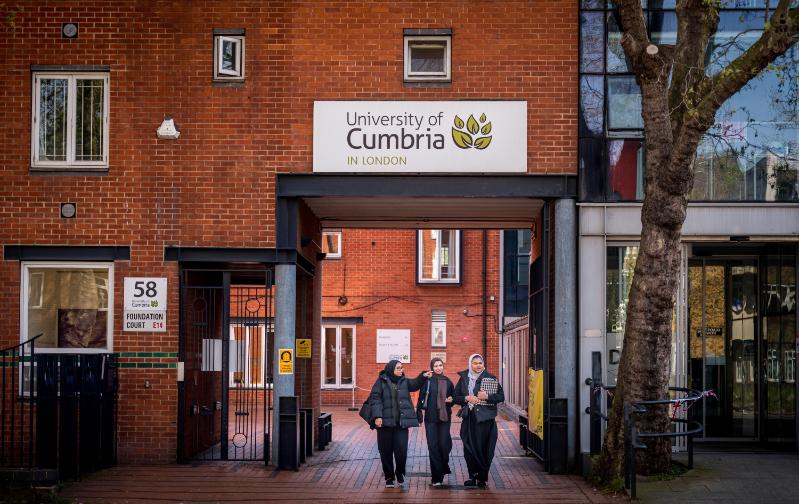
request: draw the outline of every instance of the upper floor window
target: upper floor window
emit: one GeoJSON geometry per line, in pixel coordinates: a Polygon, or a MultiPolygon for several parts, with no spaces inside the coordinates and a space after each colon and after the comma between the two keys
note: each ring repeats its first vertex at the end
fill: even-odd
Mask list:
{"type": "Polygon", "coordinates": [[[342,235],[341,231],[325,231],[322,235],[322,252],[326,254],[325,259],[338,259],[342,257],[341,242],[342,244],[342,235]]]}
{"type": "Polygon", "coordinates": [[[37,335],[43,334],[36,342],[36,352],[112,352],[113,318],[113,265],[106,263],[32,263],[23,263],[21,303],[22,323],[20,334],[21,341],[25,341],[37,335]]]}
{"type": "Polygon", "coordinates": [[[32,153],[32,167],[50,169],[74,168],[87,169],[108,169],[108,147],[109,73],[50,73],[38,72],[33,74],[32,153]]]}
{"type": "Polygon", "coordinates": [[[460,230],[418,230],[418,261],[417,282],[422,283],[460,283],[460,230]]]}
{"type": "Polygon", "coordinates": [[[404,80],[410,82],[451,82],[451,30],[406,30],[404,38],[404,80]]]}
{"type": "Polygon", "coordinates": [[[245,32],[241,29],[224,30],[223,29],[214,30],[214,80],[223,81],[242,81],[245,76],[244,70],[245,64],[245,32]]]}

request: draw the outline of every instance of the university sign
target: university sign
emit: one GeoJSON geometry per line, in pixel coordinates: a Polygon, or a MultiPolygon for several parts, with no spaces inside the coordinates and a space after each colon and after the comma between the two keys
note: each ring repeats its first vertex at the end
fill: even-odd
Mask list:
{"type": "Polygon", "coordinates": [[[438,102],[399,101],[385,102],[363,101],[317,101],[314,105],[314,172],[327,173],[527,173],[527,103],[523,101],[460,101],[438,102]]]}

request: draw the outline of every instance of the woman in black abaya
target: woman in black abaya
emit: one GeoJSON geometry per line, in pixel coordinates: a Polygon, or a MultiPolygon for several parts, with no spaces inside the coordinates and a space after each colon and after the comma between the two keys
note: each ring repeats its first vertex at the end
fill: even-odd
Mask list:
{"type": "Polygon", "coordinates": [[[460,377],[453,396],[454,403],[462,405],[459,415],[462,419],[460,434],[464,449],[464,456],[470,476],[463,484],[467,487],[485,488],[497,441],[497,428],[495,419],[497,414],[497,404],[504,401],[504,394],[501,386],[495,376],[485,371],[483,356],[474,353],[469,359],[469,364],[467,369],[458,373],[460,377]]]}
{"type": "Polygon", "coordinates": [[[427,381],[427,385],[420,393],[421,407],[424,411],[424,423],[429,454],[432,482],[432,486],[442,486],[445,475],[450,474],[449,457],[452,447],[452,440],[450,432],[451,422],[451,409],[453,401],[454,387],[452,382],[444,373],[444,361],[439,358],[433,358],[431,362],[432,377],[427,381]]]}

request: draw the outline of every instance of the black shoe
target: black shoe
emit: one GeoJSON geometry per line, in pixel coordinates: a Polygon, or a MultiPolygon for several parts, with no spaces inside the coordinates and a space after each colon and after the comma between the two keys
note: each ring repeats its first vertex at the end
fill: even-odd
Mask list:
{"type": "Polygon", "coordinates": [[[393,479],[386,479],[385,486],[387,488],[395,488],[395,484],[393,479]]]}
{"type": "Polygon", "coordinates": [[[486,488],[487,486],[487,482],[485,481],[479,480],[478,479],[476,483],[478,488],[486,488]]]}
{"type": "Polygon", "coordinates": [[[401,486],[404,482],[404,475],[400,474],[397,474],[396,476],[397,484],[398,482],[401,486]]]}
{"type": "Polygon", "coordinates": [[[475,487],[478,485],[477,484],[476,480],[472,479],[467,479],[469,480],[464,481],[464,487],[470,488],[471,487],[475,487]]]}

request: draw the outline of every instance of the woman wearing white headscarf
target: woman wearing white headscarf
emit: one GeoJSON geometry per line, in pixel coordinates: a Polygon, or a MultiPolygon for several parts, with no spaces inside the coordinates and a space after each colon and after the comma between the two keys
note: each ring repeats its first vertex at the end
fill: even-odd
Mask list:
{"type": "Polygon", "coordinates": [[[463,484],[467,487],[485,488],[497,441],[497,429],[496,424],[497,404],[504,401],[504,393],[496,377],[485,370],[483,357],[479,354],[472,354],[469,359],[468,368],[458,373],[460,378],[453,394],[453,402],[462,406],[458,414],[462,419],[460,434],[464,449],[464,456],[470,477],[463,484]]]}

